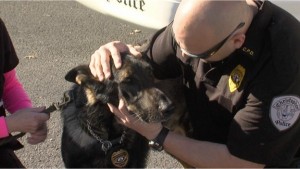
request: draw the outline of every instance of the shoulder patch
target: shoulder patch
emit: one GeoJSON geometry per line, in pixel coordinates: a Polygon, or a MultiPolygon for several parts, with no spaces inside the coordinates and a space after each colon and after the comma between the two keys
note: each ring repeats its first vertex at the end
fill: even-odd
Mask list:
{"type": "Polygon", "coordinates": [[[279,131],[282,131],[287,129],[293,126],[299,118],[300,110],[300,98],[296,96],[282,96],[274,98],[271,104],[270,111],[270,117],[273,124],[279,131]]]}

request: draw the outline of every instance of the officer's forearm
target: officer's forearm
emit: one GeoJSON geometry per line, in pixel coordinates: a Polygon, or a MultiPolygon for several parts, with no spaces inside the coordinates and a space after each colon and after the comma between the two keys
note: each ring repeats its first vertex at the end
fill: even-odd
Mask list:
{"type": "Polygon", "coordinates": [[[164,144],[164,148],[165,150],[179,159],[194,167],[199,168],[203,167],[208,168],[220,168],[224,167],[229,168],[234,168],[238,167],[239,168],[243,167],[250,168],[262,168],[266,165],[251,162],[236,157],[230,154],[226,146],[226,145],[209,142],[204,141],[200,141],[188,138],[177,134],[171,131],[166,138],[164,144]]]}

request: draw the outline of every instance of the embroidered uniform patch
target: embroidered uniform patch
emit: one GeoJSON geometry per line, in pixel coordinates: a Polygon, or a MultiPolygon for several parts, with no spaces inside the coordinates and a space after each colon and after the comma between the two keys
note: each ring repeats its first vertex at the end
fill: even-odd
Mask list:
{"type": "Polygon", "coordinates": [[[240,65],[236,66],[234,70],[231,72],[228,82],[229,88],[231,93],[232,92],[233,92],[238,89],[244,77],[245,73],[245,71],[246,71],[244,67],[240,65]]]}
{"type": "Polygon", "coordinates": [[[279,131],[282,131],[287,129],[293,126],[296,121],[298,120],[300,112],[300,98],[296,96],[280,96],[282,97],[278,97],[274,98],[271,104],[270,111],[270,117],[273,124],[279,131]]]}

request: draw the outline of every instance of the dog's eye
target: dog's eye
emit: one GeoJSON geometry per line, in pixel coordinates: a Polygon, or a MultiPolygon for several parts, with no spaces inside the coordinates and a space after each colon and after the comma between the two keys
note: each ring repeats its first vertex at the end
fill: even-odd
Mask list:
{"type": "Polygon", "coordinates": [[[130,77],[129,77],[125,79],[124,78],[123,83],[130,84],[134,82],[134,78],[130,77]]]}
{"type": "Polygon", "coordinates": [[[139,82],[133,77],[129,78],[127,78],[122,81],[119,85],[122,96],[128,101],[126,102],[131,102],[131,103],[135,101],[137,99],[139,91],[141,90],[140,87],[139,82]]]}

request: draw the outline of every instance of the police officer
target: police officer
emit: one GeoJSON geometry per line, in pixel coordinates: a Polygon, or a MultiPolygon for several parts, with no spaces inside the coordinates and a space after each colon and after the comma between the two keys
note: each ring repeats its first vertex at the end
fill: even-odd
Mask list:
{"type": "MultiPolygon", "coordinates": [[[[181,136],[165,128],[159,123],[146,124],[139,122],[133,117],[129,115],[126,106],[121,99],[118,108],[110,105],[112,112],[119,118],[121,123],[135,130],[150,140],[155,149],[163,148],[169,153],[193,167],[225,167],[229,168],[236,167],[258,168],[269,167],[294,167],[294,159],[298,156],[297,152],[300,146],[300,52],[299,48],[300,38],[300,22],[286,11],[269,2],[249,0],[241,1],[223,1],[183,0],[179,6],[173,22],[156,33],[149,42],[149,46],[144,53],[149,56],[153,64],[155,76],[161,79],[179,77],[182,71],[187,89],[186,95],[193,131],[188,137],[181,136]]],[[[129,51],[134,54],[139,55],[134,48],[121,42],[115,41],[102,46],[91,56],[90,66],[92,73],[101,80],[110,76],[109,63],[111,57],[118,68],[121,64],[119,52],[129,51]]]]}

